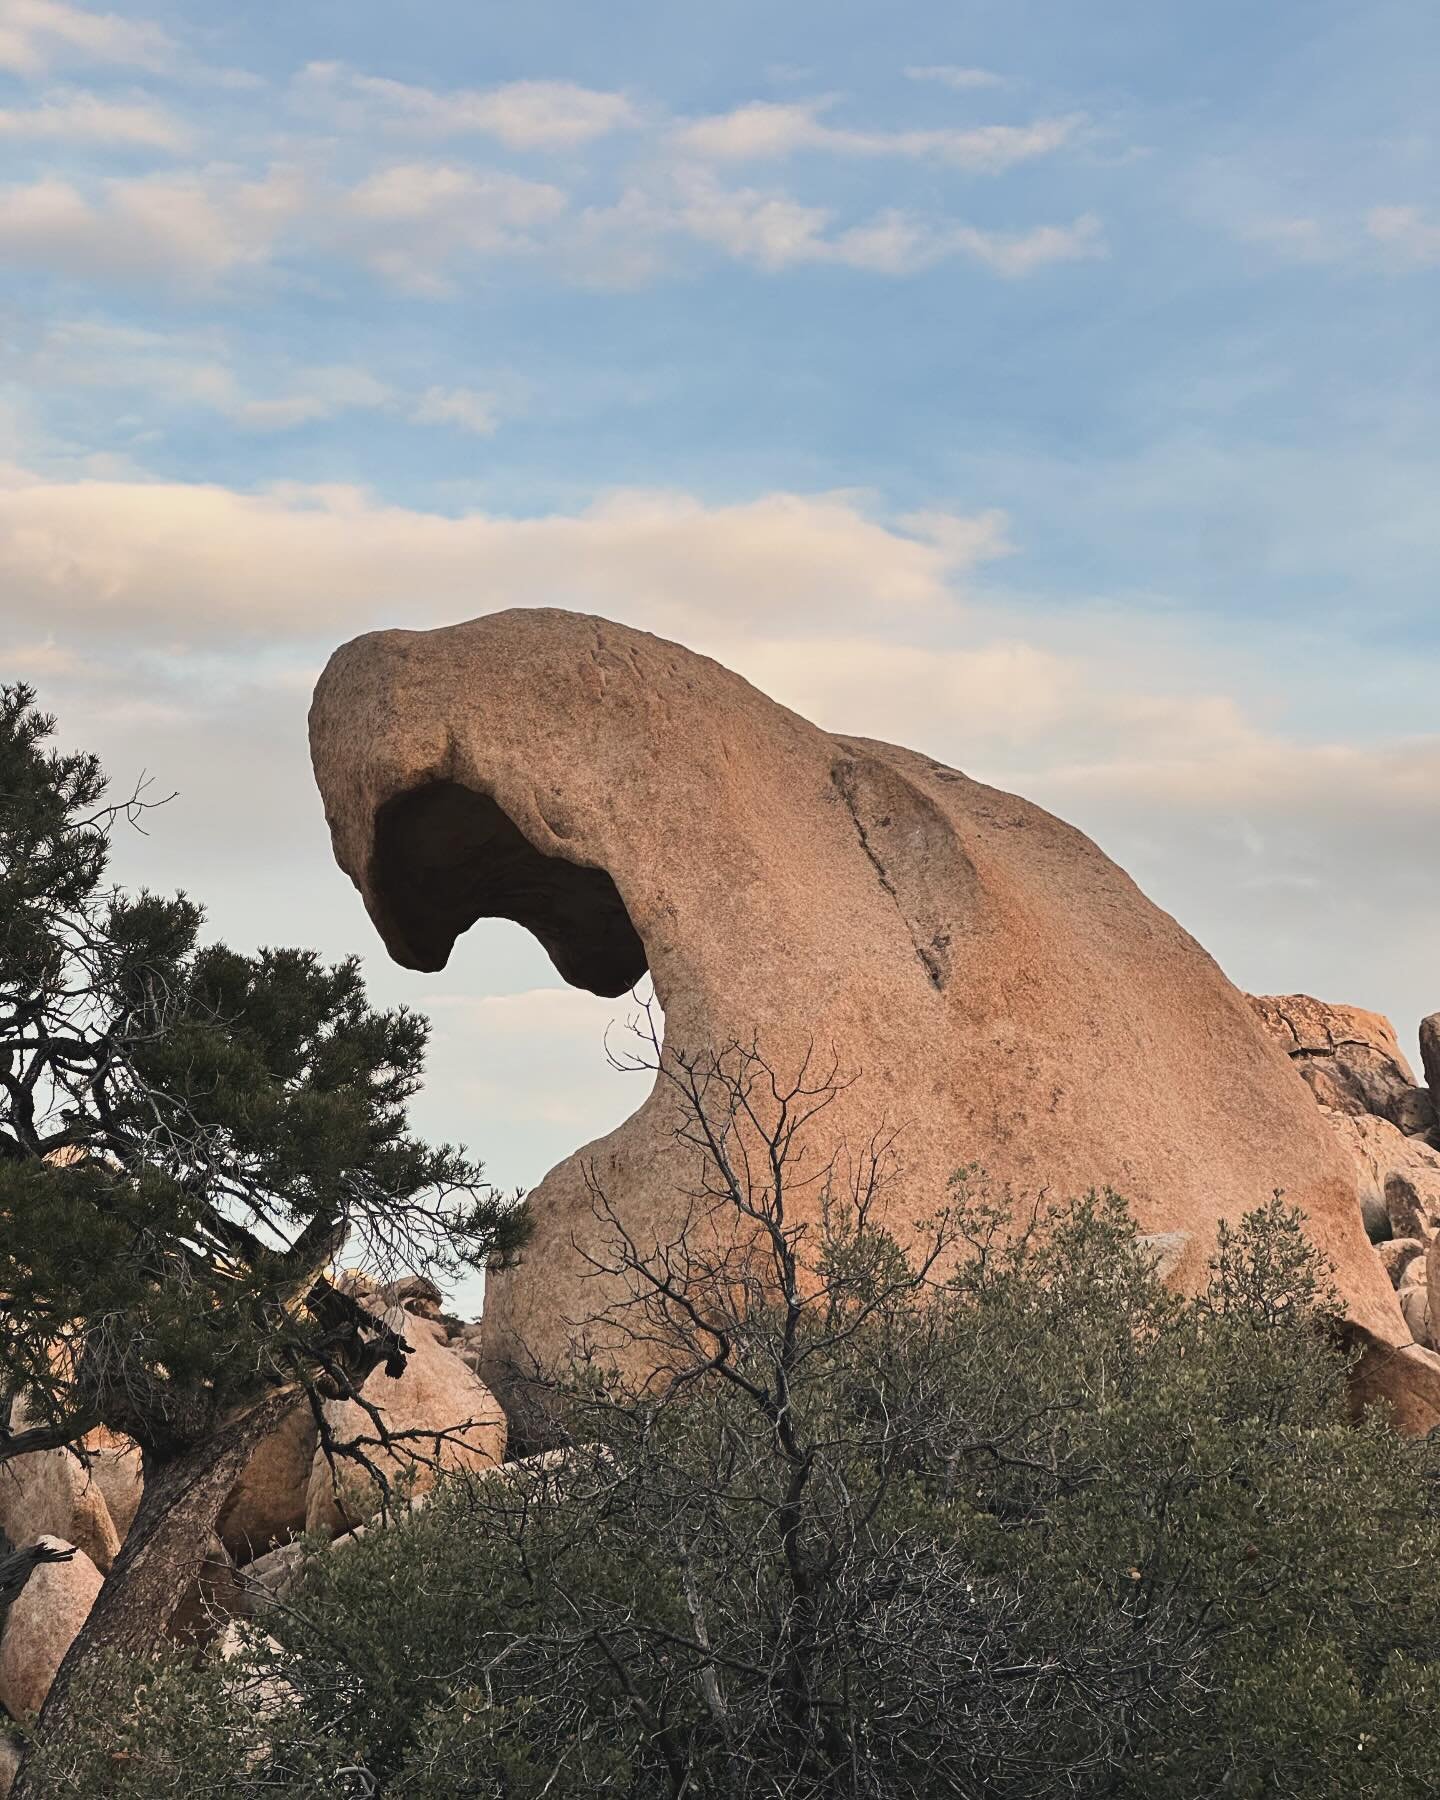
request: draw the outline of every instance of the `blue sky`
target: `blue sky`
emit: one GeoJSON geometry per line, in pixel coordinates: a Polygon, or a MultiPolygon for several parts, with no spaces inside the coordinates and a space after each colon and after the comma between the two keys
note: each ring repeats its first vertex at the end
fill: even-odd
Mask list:
{"type": "Polygon", "coordinates": [[[567,992],[515,927],[477,927],[438,981],[388,970],[328,852],[303,753],[306,692],[330,647],[373,625],[435,625],[513,603],[576,604],[716,654],[828,726],[912,742],[1081,823],[1250,988],[1300,989],[1393,1012],[1404,1033],[1440,1002],[1440,747],[1434,716],[1440,665],[1440,329],[1440,11],[1426,4],[856,4],[320,4],[83,9],[57,0],[0,0],[0,670],[34,678],[70,736],[181,791],[147,839],[124,847],[125,873],[193,888],[231,938],[365,950],[378,993],[431,1007],[438,1027],[425,1125],[472,1141],[502,1181],[523,1182],[634,1103],[599,1047],[610,1006],[567,992]]]}

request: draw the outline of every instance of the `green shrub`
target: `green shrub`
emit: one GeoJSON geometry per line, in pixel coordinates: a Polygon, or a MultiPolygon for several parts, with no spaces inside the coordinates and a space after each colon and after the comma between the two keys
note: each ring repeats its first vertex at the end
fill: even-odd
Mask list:
{"type": "Polygon", "coordinates": [[[930,1242],[941,1258],[905,1257],[862,1208],[832,1210],[823,1229],[772,1233],[763,1277],[720,1283],[691,1256],[680,1288],[652,1261],[626,1316],[638,1338],[668,1346],[676,1378],[662,1396],[593,1375],[548,1398],[565,1454],[502,1475],[452,1477],[420,1512],[310,1563],[301,1597],[269,1618],[251,1673],[273,1683],[263,1727],[215,1673],[154,1675],[132,1716],[95,1721],[95,1756],[49,1789],[73,1795],[370,1795],[417,1800],[764,1795],[1267,1800],[1417,1800],[1440,1793],[1440,1740],[1427,1723],[1440,1697],[1437,1447],[1398,1437],[1380,1417],[1348,1421],[1345,1354],[1324,1319],[1332,1298],[1295,1213],[1274,1201],[1223,1236],[1205,1293],[1181,1300],[1158,1284],[1121,1201],[1103,1194],[1049,1210],[1018,1236],[962,1186],[930,1242]],[[133,1786],[153,1743],[164,1743],[165,1781],[133,1786]]]}

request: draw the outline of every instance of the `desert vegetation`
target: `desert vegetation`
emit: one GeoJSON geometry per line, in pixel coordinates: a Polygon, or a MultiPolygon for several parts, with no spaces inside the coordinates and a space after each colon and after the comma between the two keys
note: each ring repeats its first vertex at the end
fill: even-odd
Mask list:
{"type": "Polygon", "coordinates": [[[1034,1204],[1021,1225],[975,1173],[960,1175],[904,1251],[882,1223],[890,1139],[843,1158],[825,1151],[824,1118],[840,1077],[831,1069],[784,1082],[752,1044],[663,1069],[697,1174],[675,1234],[659,1248],[631,1241],[597,1182],[593,1201],[626,1293],[606,1318],[607,1359],[531,1385],[529,1417],[546,1419],[552,1448],[497,1470],[449,1475],[418,1508],[336,1550],[314,1545],[292,1587],[259,1603],[222,1663],[131,1666],[62,1755],[42,1755],[35,1791],[50,1795],[529,1796],[1057,1796],[1426,1796],[1440,1783],[1440,1752],[1417,1726],[1440,1697],[1432,1646],[1440,1623],[1440,1448],[1348,1414],[1347,1363],[1324,1270],[1292,1209],[1273,1198],[1223,1232],[1202,1291],[1182,1299],[1157,1279],[1155,1251],[1111,1192],[1034,1204]],[[796,1192],[822,1189],[819,1224],[790,1222],[796,1192]],[[628,1346],[662,1377],[617,1374],[628,1346]]]}

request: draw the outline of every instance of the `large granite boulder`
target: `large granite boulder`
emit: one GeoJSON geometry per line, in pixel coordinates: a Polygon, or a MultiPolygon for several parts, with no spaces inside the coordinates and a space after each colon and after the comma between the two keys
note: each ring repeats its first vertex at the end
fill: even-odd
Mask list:
{"type": "MultiPolygon", "coordinates": [[[[77,1549],[73,1558],[38,1564],[7,1611],[0,1637],[0,1704],[17,1720],[37,1714],[63,1658],[88,1617],[104,1579],[89,1557],[77,1549]]],[[[61,1539],[47,1536],[38,1541],[62,1551],[73,1547],[61,1539]]]]}
{"type": "MultiPolygon", "coordinates": [[[[392,1482],[413,1497],[427,1492],[443,1469],[481,1469],[504,1461],[507,1424],[496,1398],[457,1355],[431,1339],[408,1331],[409,1317],[396,1308],[386,1317],[396,1329],[405,1331],[412,1350],[399,1377],[389,1377],[382,1366],[373,1371],[359,1390],[364,1400],[374,1405],[397,1441],[392,1449],[377,1445],[375,1424],[363,1407],[353,1401],[326,1401],[323,1413],[336,1442],[372,1440],[363,1446],[367,1457],[392,1482]]],[[[344,1457],[331,1461],[322,1447],[315,1451],[307,1489],[306,1529],[337,1534],[352,1529],[371,1516],[380,1502],[379,1488],[363,1467],[344,1457]]]]}
{"type": "MultiPolygon", "coordinates": [[[[603,995],[622,996],[649,973],[664,1014],[667,1052],[699,1054],[752,1036],[784,1074],[817,1045],[853,1077],[825,1121],[834,1139],[860,1143],[883,1121],[902,1126],[900,1172],[887,1191],[895,1227],[933,1210],[958,1164],[982,1163],[997,1193],[1074,1192],[1109,1183],[1128,1197],[1147,1234],[1188,1233],[1174,1281],[1200,1281],[1218,1226],[1284,1190],[1333,1264],[1353,1327],[1369,1347],[1371,1392],[1408,1395],[1407,1424],[1440,1420],[1440,1362],[1414,1349],[1394,1291],[1362,1230],[1353,1165],[1291,1063],[1208,954],[1082,834],[1027,801],[984,785],[922,753],[822,731],[711,660],[639,631],[557,610],[522,608],[434,631],[369,633],[338,650],[320,678],[311,714],[312,756],[335,848],[392,956],[412,969],[443,969],[459,935],[480,917],[506,917],[530,928],[567,982],[603,995]]],[[[488,1279],[483,1366],[492,1381],[565,1356],[618,1286],[595,1272],[610,1253],[591,1181],[642,1243],[670,1230],[695,1165],[675,1144],[672,1096],[659,1083],[622,1126],[561,1162],[530,1196],[536,1229],[518,1264],[488,1279]]]]}

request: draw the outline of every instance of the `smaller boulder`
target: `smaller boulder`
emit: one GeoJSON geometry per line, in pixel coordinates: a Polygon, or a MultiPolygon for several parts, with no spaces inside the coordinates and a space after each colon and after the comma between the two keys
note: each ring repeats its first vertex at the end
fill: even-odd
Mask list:
{"type": "MultiPolygon", "coordinates": [[[[410,1335],[411,1351],[402,1374],[394,1379],[377,1367],[360,1389],[364,1399],[377,1407],[389,1431],[410,1434],[392,1448],[366,1444],[364,1453],[389,1480],[408,1485],[411,1495],[427,1492],[444,1468],[485,1468],[504,1460],[507,1424],[497,1400],[460,1358],[444,1346],[417,1332],[410,1335]]],[[[333,1469],[322,1448],[316,1451],[309,1482],[306,1529],[337,1535],[363,1522],[379,1507],[381,1494],[366,1469],[350,1460],[337,1458],[333,1469]]],[[[366,1410],[353,1401],[333,1401],[325,1403],[326,1424],[338,1442],[372,1439],[378,1434],[366,1410]]]]}
{"type": "Polygon", "coordinates": [[[88,1468],[89,1479],[103,1496],[119,1540],[122,1545],[138,1510],[143,1490],[143,1462],[139,1447],[128,1439],[102,1429],[88,1436],[84,1445],[91,1453],[88,1468]]]}
{"type": "Polygon", "coordinates": [[[233,1561],[242,1566],[304,1531],[308,1488],[317,1440],[317,1429],[308,1402],[303,1400],[258,1444],[222,1508],[217,1524],[217,1533],[233,1561]]]}
{"type": "Polygon", "coordinates": [[[1285,1051],[1320,1103],[1343,1113],[1368,1114],[1399,1124],[1402,1117],[1413,1117],[1416,1082],[1390,1021],[1380,1014],[1353,1007],[1325,1003],[1307,995],[1250,996],[1250,1003],[1271,1038],[1285,1051]]]}
{"type": "MultiPolygon", "coordinates": [[[[0,1702],[14,1719],[27,1719],[38,1713],[64,1656],[84,1624],[104,1581],[91,1559],[77,1548],[73,1558],[38,1565],[8,1609],[0,1636],[0,1702]]],[[[61,1539],[48,1535],[39,1541],[60,1550],[75,1548],[61,1539]]]]}
{"type": "Polygon", "coordinates": [[[22,1754],[22,1746],[8,1735],[0,1735],[0,1800],[4,1800],[10,1794],[19,1771],[22,1754]]]}
{"type": "Polygon", "coordinates": [[[1423,1281],[1401,1287],[1398,1297],[1406,1325],[1414,1342],[1426,1348],[1431,1348],[1431,1308],[1428,1287],[1423,1281]]]}
{"type": "Polygon", "coordinates": [[[1426,1243],[1418,1238],[1395,1238],[1376,1246],[1376,1253],[1393,1285],[1398,1289],[1409,1274],[1418,1258],[1423,1265],[1426,1249],[1426,1243]]]}
{"type": "MultiPolygon", "coordinates": [[[[0,1528],[13,1545],[24,1546],[50,1535],[78,1547],[102,1573],[108,1572],[119,1549],[120,1535],[101,1488],[78,1455],[67,1447],[30,1452],[0,1464],[0,1528]]],[[[28,1421],[23,1397],[11,1407],[9,1424],[12,1431],[25,1430],[28,1421]]]]}
{"type": "Polygon", "coordinates": [[[279,1546],[254,1560],[239,1572],[242,1616],[260,1617],[268,1607],[289,1600],[298,1589],[309,1550],[303,1542],[295,1540],[279,1546]]]}
{"type": "Polygon", "coordinates": [[[1372,1241],[1379,1235],[1370,1222],[1376,1210],[1382,1208],[1389,1236],[1421,1239],[1427,1243],[1440,1229],[1440,1153],[1419,1139],[1408,1137],[1386,1119],[1322,1109],[1325,1118],[1349,1149],[1355,1164],[1360,1197],[1372,1241]]]}
{"type": "Polygon", "coordinates": [[[1389,1116],[1399,1129],[1408,1135],[1428,1137],[1436,1130],[1437,1118],[1435,1102],[1428,1088],[1416,1086],[1395,1098],[1391,1103],[1389,1116]]]}
{"type": "Polygon", "coordinates": [[[1423,1069],[1427,1086],[1438,1108],[1440,1108],[1440,1012],[1424,1018],[1419,1026],[1419,1038],[1423,1069]]]}

